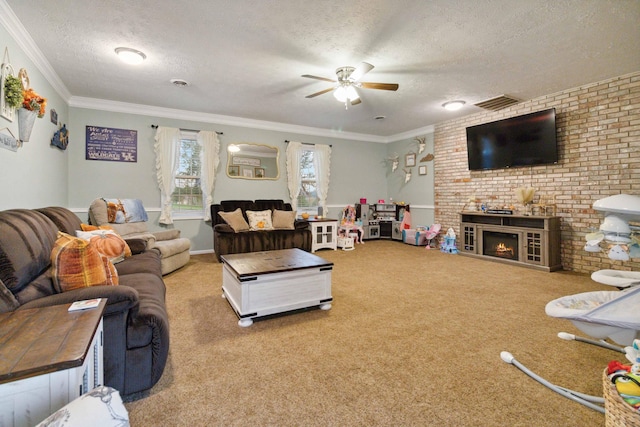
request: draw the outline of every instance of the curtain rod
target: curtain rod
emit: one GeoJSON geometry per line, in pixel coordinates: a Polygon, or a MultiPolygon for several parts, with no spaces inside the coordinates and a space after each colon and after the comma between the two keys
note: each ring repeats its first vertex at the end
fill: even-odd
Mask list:
{"type": "MultiPolygon", "coordinates": [[[[180,128],[181,131],[194,132],[198,132],[201,130],[180,128]]],[[[156,129],[160,126],[153,124],[152,123],[151,128],[156,129]]],[[[223,135],[223,132],[218,131],[214,131],[219,135],[223,135]]]]}
{"type": "MultiPolygon", "coordinates": [[[[301,144],[306,145],[317,145],[312,143],[307,143],[301,142],[301,144]]],[[[288,143],[290,142],[290,140],[286,140],[283,142],[288,143]]],[[[332,147],[332,145],[329,145],[329,147],[332,147]]]]}

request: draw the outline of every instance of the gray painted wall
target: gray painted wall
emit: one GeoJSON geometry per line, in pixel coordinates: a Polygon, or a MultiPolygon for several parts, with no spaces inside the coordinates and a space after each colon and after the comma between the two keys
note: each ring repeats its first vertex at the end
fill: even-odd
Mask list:
{"type": "MultiPolygon", "coordinates": [[[[69,163],[69,206],[77,212],[81,218],[86,218],[86,210],[93,199],[101,197],[140,198],[149,212],[152,230],[164,227],[158,223],[160,200],[155,174],[155,159],[153,148],[155,130],[151,128],[152,124],[184,128],[221,131],[221,158],[214,191],[214,201],[233,199],[279,198],[290,202],[286,179],[285,140],[295,140],[307,143],[332,144],[331,182],[328,200],[330,216],[336,217],[347,204],[355,204],[361,196],[373,200],[389,198],[387,168],[384,162],[388,149],[386,144],[330,138],[207,123],[190,122],[182,120],[158,119],[146,116],[77,108],[71,108],[72,123],[70,129],[72,135],[79,135],[68,149],[69,163]],[[281,172],[279,180],[246,180],[229,178],[224,171],[227,160],[226,146],[240,142],[265,144],[277,147],[280,151],[279,162],[281,172]],[[85,160],[85,136],[86,126],[112,127],[138,130],[138,163],[129,163],[85,160]]],[[[193,250],[197,252],[212,250],[212,231],[208,223],[201,220],[176,220],[173,227],[180,229],[182,234],[192,240],[193,250]]]]}
{"type": "Polygon", "coordinates": [[[424,135],[426,144],[425,149],[422,153],[418,154],[418,143],[413,139],[400,140],[387,145],[387,156],[392,157],[396,155],[400,156],[400,164],[397,170],[392,173],[390,164],[386,169],[388,192],[395,202],[403,202],[410,205],[412,222],[412,227],[419,226],[430,226],[434,221],[434,171],[433,166],[435,160],[427,162],[419,162],[429,153],[433,154],[434,150],[433,133],[424,135]],[[405,166],[405,155],[411,152],[416,153],[416,166],[409,168],[405,166]],[[412,175],[410,181],[405,183],[405,174],[403,169],[411,169],[412,175]],[[426,166],[427,175],[419,175],[419,166],[426,166]]]}

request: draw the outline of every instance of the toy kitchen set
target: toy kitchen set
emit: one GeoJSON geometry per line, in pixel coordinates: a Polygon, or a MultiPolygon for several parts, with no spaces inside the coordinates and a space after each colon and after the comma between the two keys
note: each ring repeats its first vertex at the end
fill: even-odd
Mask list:
{"type": "Polygon", "coordinates": [[[364,232],[364,240],[381,239],[390,239],[402,241],[402,231],[400,228],[405,211],[410,206],[406,204],[385,203],[383,199],[374,204],[367,204],[365,199],[360,199],[360,203],[355,205],[357,220],[361,221],[364,232]]]}

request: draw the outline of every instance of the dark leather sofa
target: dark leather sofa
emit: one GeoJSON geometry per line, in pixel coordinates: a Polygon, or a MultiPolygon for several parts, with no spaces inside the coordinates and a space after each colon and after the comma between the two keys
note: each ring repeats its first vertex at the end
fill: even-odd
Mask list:
{"type": "Polygon", "coordinates": [[[262,199],[260,200],[232,200],[222,201],[218,204],[211,204],[211,214],[213,234],[214,251],[219,262],[221,262],[221,255],[284,249],[298,248],[307,251],[311,251],[312,236],[307,221],[303,220],[295,220],[294,229],[288,230],[250,231],[236,233],[220,216],[217,212],[233,212],[239,207],[247,221],[246,210],[259,211],[268,210],[279,210],[292,211],[292,205],[280,199],[262,199]]]}
{"type": "Polygon", "coordinates": [[[141,239],[127,240],[133,255],[116,264],[119,280],[119,286],[93,286],[61,292],[55,288],[51,274],[51,253],[59,230],[75,237],[75,231],[81,229],[81,221],[73,212],[61,207],[50,207],[39,209],[13,209],[0,212],[0,312],[4,312],[62,304],[69,304],[75,301],[97,298],[108,298],[103,320],[104,335],[104,384],[118,390],[125,396],[150,389],[161,378],[167,360],[169,345],[169,325],[165,302],[165,285],[162,278],[160,254],[154,250],[146,250],[146,242],[141,239]]]}

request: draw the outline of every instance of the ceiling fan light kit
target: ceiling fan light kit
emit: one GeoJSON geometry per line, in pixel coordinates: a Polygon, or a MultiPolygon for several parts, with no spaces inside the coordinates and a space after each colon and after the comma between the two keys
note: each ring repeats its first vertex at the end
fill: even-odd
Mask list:
{"type": "Polygon", "coordinates": [[[312,94],[305,97],[311,98],[333,91],[333,95],[339,102],[344,103],[346,108],[348,108],[348,104],[355,105],[362,103],[356,88],[372,89],[396,91],[400,85],[393,83],[384,83],[362,82],[359,81],[364,75],[374,68],[374,66],[363,61],[358,67],[344,66],[336,69],[336,75],[337,79],[332,79],[310,75],[302,75],[302,77],[331,82],[336,84],[334,86],[312,94]]]}
{"type": "Polygon", "coordinates": [[[353,85],[349,84],[342,84],[334,90],[333,96],[339,101],[343,103],[353,102],[359,98],[359,96],[353,85]]]}

